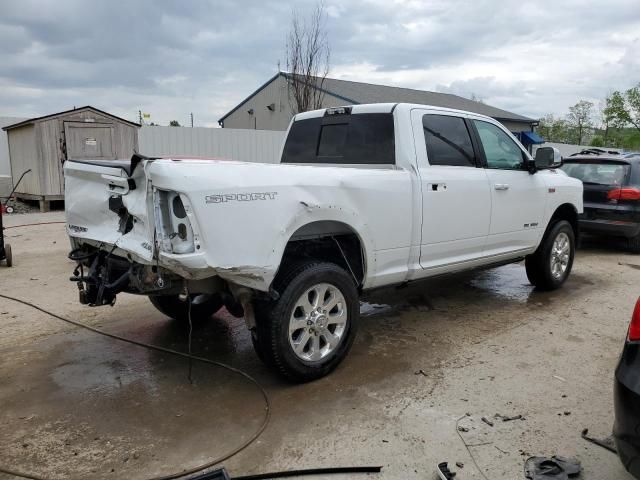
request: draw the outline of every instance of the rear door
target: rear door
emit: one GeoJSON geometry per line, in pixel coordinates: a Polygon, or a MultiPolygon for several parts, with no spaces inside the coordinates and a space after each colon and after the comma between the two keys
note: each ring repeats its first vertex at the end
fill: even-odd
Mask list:
{"type": "Polygon", "coordinates": [[[412,119],[422,194],[422,222],[420,264],[425,269],[460,264],[481,258],[488,232],[490,220],[491,200],[486,172],[478,161],[468,121],[464,117],[440,112],[431,112],[424,110],[413,110],[412,119]]]}
{"type": "Polygon", "coordinates": [[[584,211],[583,218],[587,220],[594,220],[617,221],[624,212],[624,202],[619,201],[617,193],[623,187],[629,184],[629,179],[631,171],[631,166],[623,161],[594,158],[585,159],[565,160],[562,169],[569,175],[582,181],[584,188],[583,198],[584,202],[584,211]]]}

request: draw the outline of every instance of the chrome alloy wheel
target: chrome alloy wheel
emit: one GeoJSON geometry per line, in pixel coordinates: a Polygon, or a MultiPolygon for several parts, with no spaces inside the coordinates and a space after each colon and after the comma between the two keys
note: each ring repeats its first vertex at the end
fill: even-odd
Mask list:
{"type": "Polygon", "coordinates": [[[567,234],[561,231],[555,238],[551,251],[551,256],[550,260],[551,266],[551,274],[556,279],[561,279],[566,272],[569,262],[571,251],[571,246],[569,238],[567,234]]]}
{"type": "Polygon", "coordinates": [[[297,357],[307,362],[318,362],[334,351],[340,345],[347,327],[348,313],[346,300],[338,288],[328,283],[320,283],[306,290],[297,300],[290,318],[288,335],[290,345],[297,357]]]}

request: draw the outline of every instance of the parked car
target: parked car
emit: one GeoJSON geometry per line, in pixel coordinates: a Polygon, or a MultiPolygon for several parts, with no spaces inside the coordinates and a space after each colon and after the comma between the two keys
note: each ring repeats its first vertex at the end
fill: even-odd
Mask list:
{"type": "Polygon", "coordinates": [[[591,149],[564,159],[562,169],[569,175],[582,181],[584,186],[584,212],[579,218],[580,230],[587,233],[625,238],[631,251],[640,254],[640,154],[620,154],[591,149]]]}
{"type": "Polygon", "coordinates": [[[619,456],[624,466],[631,474],[640,480],[640,297],[636,303],[628,331],[626,341],[615,372],[614,397],[615,422],[613,434],[619,456]]]}
{"type": "Polygon", "coordinates": [[[73,250],[70,255],[84,270],[77,274],[81,302],[94,306],[112,304],[120,291],[148,295],[160,312],[178,319],[210,316],[225,304],[230,312],[244,315],[259,357],[289,379],[305,382],[327,374],[345,357],[354,340],[358,324],[360,291],[438,275],[525,260],[529,281],[541,289],[561,287],[572,269],[578,214],[582,212],[582,183],[555,169],[561,162],[557,149],[539,148],[535,161],[510,132],[494,119],[468,112],[411,104],[373,104],[324,109],[295,115],[290,125],[279,164],[133,157],[130,162],[67,161],[64,166],[67,227],[73,250]]]}

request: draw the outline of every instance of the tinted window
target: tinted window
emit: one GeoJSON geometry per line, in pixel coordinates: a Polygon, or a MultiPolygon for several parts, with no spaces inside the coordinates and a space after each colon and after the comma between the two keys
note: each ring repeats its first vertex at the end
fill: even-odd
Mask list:
{"type": "Polygon", "coordinates": [[[435,115],[423,115],[423,127],[427,151],[428,159],[430,165],[443,165],[475,167],[475,158],[469,132],[463,119],[458,117],[435,115]]]}
{"type": "Polygon", "coordinates": [[[475,125],[481,140],[488,167],[499,169],[522,169],[524,164],[524,154],[512,138],[501,129],[490,123],[474,120],[475,125]]]}
{"type": "Polygon", "coordinates": [[[331,116],[301,120],[293,123],[286,141],[282,158],[282,163],[327,163],[350,164],[395,164],[395,158],[393,114],[375,114],[355,114],[340,116],[331,116]]]}
{"type": "Polygon", "coordinates": [[[626,164],[604,163],[565,163],[561,168],[570,176],[578,179],[587,184],[592,184],[612,186],[617,186],[624,185],[629,174],[630,166],[626,164]]]}
{"type": "Polygon", "coordinates": [[[319,157],[343,157],[345,152],[345,147],[349,125],[350,124],[332,124],[324,125],[321,127],[319,144],[317,153],[319,157]]]}

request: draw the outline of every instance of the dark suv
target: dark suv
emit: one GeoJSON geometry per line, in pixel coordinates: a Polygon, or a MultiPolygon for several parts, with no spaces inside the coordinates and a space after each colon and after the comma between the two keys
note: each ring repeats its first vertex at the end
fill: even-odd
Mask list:
{"type": "Polygon", "coordinates": [[[587,233],[600,234],[626,238],[630,249],[635,253],[640,253],[640,154],[621,154],[591,148],[563,159],[562,169],[569,175],[582,181],[584,186],[584,212],[579,221],[580,231],[587,233]]]}

